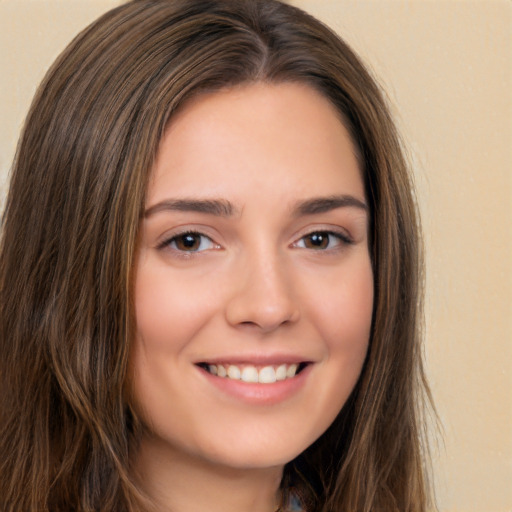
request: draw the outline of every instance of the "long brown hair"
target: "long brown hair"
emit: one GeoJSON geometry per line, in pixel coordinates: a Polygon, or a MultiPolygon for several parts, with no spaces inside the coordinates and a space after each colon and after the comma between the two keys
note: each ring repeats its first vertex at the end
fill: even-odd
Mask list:
{"type": "Polygon", "coordinates": [[[308,512],[425,511],[428,504],[422,412],[429,396],[421,361],[420,321],[422,282],[419,229],[409,173],[398,137],[380,89],[351,49],[327,27],[298,9],[273,0],[136,0],[110,11],[84,31],[68,47],[52,67],[36,94],[17,150],[4,217],[0,251],[0,507],[1,511],[138,510],[142,497],[130,472],[130,457],[137,444],[139,421],[132,411],[127,390],[130,341],[134,332],[131,288],[138,231],[147,183],[161,136],[173,113],[194,95],[244,83],[296,81],[310,85],[332,101],[358,149],[371,215],[370,251],[374,269],[374,315],[368,356],[355,390],[334,423],[322,437],[285,468],[282,486],[285,496],[290,489],[301,498],[308,512]]]}

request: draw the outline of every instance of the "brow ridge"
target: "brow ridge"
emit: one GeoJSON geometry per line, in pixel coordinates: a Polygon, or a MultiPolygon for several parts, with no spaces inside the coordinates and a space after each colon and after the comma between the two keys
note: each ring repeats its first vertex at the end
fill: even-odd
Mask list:
{"type": "Polygon", "coordinates": [[[235,212],[235,208],[229,201],[220,199],[167,199],[156,204],[150,207],[145,211],[144,215],[146,218],[157,213],[164,211],[171,211],[194,212],[203,213],[217,216],[226,217],[232,216],[235,212]]]}
{"type": "MultiPolygon", "coordinates": [[[[197,212],[222,217],[231,217],[238,211],[231,202],[223,199],[199,199],[185,198],[183,199],[167,199],[156,204],[148,208],[144,214],[146,218],[163,211],[197,212]]],[[[292,209],[295,216],[300,216],[320,214],[340,208],[345,207],[353,207],[367,211],[368,207],[364,202],[351,195],[335,195],[331,196],[313,198],[297,202],[292,209]]]]}
{"type": "Polygon", "coordinates": [[[298,216],[319,214],[345,207],[351,207],[361,209],[367,212],[368,208],[365,202],[351,195],[335,195],[331,196],[314,198],[298,202],[293,209],[294,213],[298,216]]]}

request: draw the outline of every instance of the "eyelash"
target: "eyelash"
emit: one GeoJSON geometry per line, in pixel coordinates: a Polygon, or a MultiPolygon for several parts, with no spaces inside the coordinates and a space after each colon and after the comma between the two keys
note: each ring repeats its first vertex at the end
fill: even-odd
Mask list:
{"type": "Polygon", "coordinates": [[[292,246],[298,247],[298,244],[309,238],[311,239],[314,236],[328,237],[328,245],[331,241],[331,238],[335,238],[338,243],[333,247],[320,248],[302,247],[303,248],[315,251],[321,251],[334,250],[341,246],[347,245],[351,245],[354,243],[351,237],[345,233],[340,231],[330,230],[315,230],[310,232],[303,235],[298,241],[293,243],[292,246]]]}
{"type": "MultiPolygon", "coordinates": [[[[210,237],[198,231],[189,230],[175,234],[158,245],[158,249],[162,250],[167,248],[174,252],[179,257],[188,258],[192,257],[196,254],[212,248],[220,248],[220,245],[216,244],[210,237]],[[202,241],[199,242],[199,248],[192,250],[184,250],[176,247],[177,240],[186,236],[199,237],[202,241]],[[206,239],[211,243],[212,247],[205,248],[201,249],[202,242],[206,239]]],[[[321,252],[337,250],[340,246],[352,245],[354,243],[351,237],[344,232],[333,230],[314,230],[303,235],[295,242],[290,245],[294,247],[306,249],[321,252]],[[330,245],[333,237],[338,243],[333,247],[317,248],[302,246],[298,245],[310,237],[310,241],[313,236],[328,237],[328,244],[330,245]]]]}
{"type": "Polygon", "coordinates": [[[196,253],[202,252],[207,249],[200,250],[201,246],[203,242],[201,241],[198,249],[188,251],[171,246],[174,244],[175,246],[178,239],[188,236],[194,237],[198,237],[202,240],[208,240],[212,245],[212,247],[219,248],[221,247],[213,241],[210,237],[200,232],[191,230],[187,230],[175,234],[171,237],[163,241],[157,248],[160,249],[165,249],[167,248],[171,250],[180,257],[190,258],[196,253]]]}

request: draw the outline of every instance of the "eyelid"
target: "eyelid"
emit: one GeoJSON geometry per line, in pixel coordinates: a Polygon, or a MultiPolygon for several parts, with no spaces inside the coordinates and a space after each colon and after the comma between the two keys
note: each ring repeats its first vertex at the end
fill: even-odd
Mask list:
{"type": "Polygon", "coordinates": [[[159,250],[168,250],[173,252],[176,256],[189,258],[211,249],[220,249],[221,247],[212,237],[197,229],[186,228],[167,234],[160,243],[158,243],[156,248],[159,250]],[[177,240],[180,236],[184,236],[186,235],[194,235],[210,241],[212,246],[212,247],[205,248],[198,250],[189,250],[191,251],[182,250],[176,247],[172,247],[171,244],[177,240]]]}
{"type": "Polygon", "coordinates": [[[327,227],[319,227],[314,229],[310,229],[300,235],[291,245],[294,247],[302,248],[321,252],[322,251],[326,251],[333,250],[341,246],[347,245],[351,245],[355,243],[353,239],[346,231],[339,228],[327,227]],[[315,249],[304,247],[300,247],[299,243],[303,241],[305,238],[315,234],[324,234],[334,237],[340,242],[333,247],[329,247],[324,249],[321,248],[315,249]]]}

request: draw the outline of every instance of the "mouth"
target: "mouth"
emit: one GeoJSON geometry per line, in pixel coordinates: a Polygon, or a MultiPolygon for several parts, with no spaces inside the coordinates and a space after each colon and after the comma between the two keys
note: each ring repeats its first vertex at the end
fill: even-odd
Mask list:
{"type": "Polygon", "coordinates": [[[215,363],[201,362],[196,365],[210,374],[217,377],[222,378],[249,383],[270,384],[282,381],[294,379],[306,368],[311,364],[310,362],[290,363],[286,363],[275,365],[265,365],[265,366],[246,364],[220,363],[215,363]]]}

